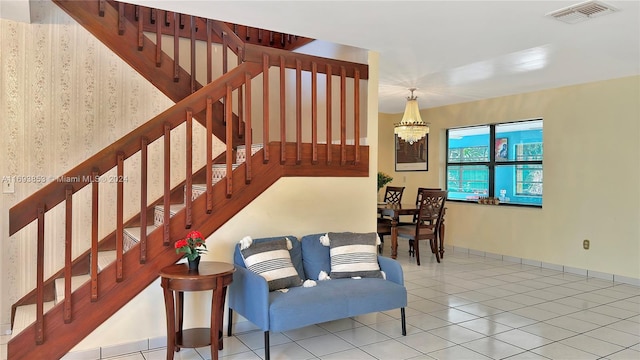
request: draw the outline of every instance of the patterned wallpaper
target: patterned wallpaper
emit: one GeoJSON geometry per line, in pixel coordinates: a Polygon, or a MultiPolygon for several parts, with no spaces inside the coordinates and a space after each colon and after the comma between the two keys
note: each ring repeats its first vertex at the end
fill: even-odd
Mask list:
{"type": "MultiPolygon", "coordinates": [[[[10,322],[10,306],[35,286],[35,250],[36,228],[34,222],[12,237],[8,236],[9,208],[31,195],[46,184],[23,177],[34,176],[51,181],[49,177],[57,177],[172,105],[171,101],[51,2],[31,2],[33,24],[0,19],[0,148],[0,176],[16,176],[15,194],[0,194],[2,209],[0,214],[2,249],[0,257],[1,272],[0,321],[4,330],[10,322]]],[[[45,215],[46,239],[45,278],[62,266],[64,250],[64,206],[59,206],[45,215]]],[[[88,248],[90,240],[90,189],[86,187],[74,197],[74,256],[88,248]]],[[[125,219],[137,212],[140,197],[138,178],[140,157],[136,155],[125,161],[125,176],[131,174],[125,184],[125,219]]],[[[100,186],[100,236],[110,233],[115,227],[115,184],[100,186]]],[[[162,144],[157,141],[149,147],[149,200],[160,197],[162,185],[162,144]]],[[[184,125],[172,131],[172,163],[184,170],[184,125]]],[[[194,169],[204,165],[204,128],[194,124],[194,169]]],[[[185,179],[183,171],[172,171],[172,183],[185,179]]],[[[214,146],[214,152],[221,152],[224,145],[218,142],[214,146]]]]}

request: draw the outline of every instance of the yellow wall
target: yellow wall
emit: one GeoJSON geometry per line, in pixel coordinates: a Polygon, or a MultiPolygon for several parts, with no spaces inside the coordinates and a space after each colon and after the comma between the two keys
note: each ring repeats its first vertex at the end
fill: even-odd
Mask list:
{"type": "Polygon", "coordinates": [[[429,143],[429,172],[393,172],[393,123],[399,121],[402,114],[380,114],[379,132],[380,136],[379,168],[395,177],[392,185],[406,186],[405,196],[414,200],[417,186],[445,186],[445,132],[446,128],[538,118],[544,118],[544,193],[542,209],[501,206],[497,207],[465,203],[448,202],[446,244],[455,246],[571,267],[640,279],[640,94],[640,77],[624,78],[435,108],[421,111],[422,118],[431,124],[429,143]],[[591,240],[591,250],[582,250],[583,239],[591,240]]]}

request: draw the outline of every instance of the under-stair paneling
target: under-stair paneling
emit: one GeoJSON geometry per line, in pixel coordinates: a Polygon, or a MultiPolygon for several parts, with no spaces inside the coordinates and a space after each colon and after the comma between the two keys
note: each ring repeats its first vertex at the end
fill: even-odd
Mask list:
{"type": "MultiPolygon", "coordinates": [[[[0,204],[5,211],[0,213],[3,244],[1,267],[0,323],[5,327],[10,323],[10,305],[35,286],[35,264],[36,226],[30,225],[12,237],[8,236],[8,209],[73,167],[172,105],[170,100],[59,8],[51,2],[32,2],[33,23],[27,24],[0,18],[0,128],[4,130],[0,140],[0,176],[16,176],[15,193],[0,195],[0,204]]],[[[45,216],[46,240],[45,276],[62,267],[64,244],[64,206],[60,206],[45,216]]],[[[89,247],[91,214],[87,206],[91,198],[90,187],[85,187],[74,200],[73,229],[73,255],[77,256],[89,247]]],[[[149,201],[159,198],[162,192],[162,144],[149,144],[149,201]]],[[[125,220],[138,211],[140,195],[139,173],[125,181],[125,220]]],[[[193,121],[194,169],[205,165],[204,150],[205,128],[193,121]]],[[[183,126],[172,131],[172,162],[184,169],[185,130],[183,126]]],[[[101,209],[114,208],[116,183],[107,182],[100,184],[101,209]]],[[[110,233],[115,225],[115,213],[100,211],[100,236],[110,233]]],[[[125,176],[140,163],[139,155],[125,160],[125,176]]],[[[184,179],[184,171],[172,173],[172,184],[176,184],[184,179]]],[[[224,145],[214,138],[214,155],[224,151],[224,145]]]]}

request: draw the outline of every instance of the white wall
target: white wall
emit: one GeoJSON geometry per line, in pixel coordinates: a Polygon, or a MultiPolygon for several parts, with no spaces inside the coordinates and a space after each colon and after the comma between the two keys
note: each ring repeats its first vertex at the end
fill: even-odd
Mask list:
{"type": "Polygon", "coordinates": [[[394,178],[393,185],[407,186],[406,193],[413,200],[418,186],[445,186],[445,132],[446,128],[538,118],[544,118],[544,195],[542,209],[501,206],[482,206],[477,204],[448,202],[446,244],[592,271],[640,279],[640,132],[640,77],[630,77],[442,107],[421,111],[422,118],[432,124],[429,140],[429,172],[393,172],[393,123],[399,121],[402,114],[382,115],[379,125],[380,139],[379,165],[381,170],[389,172],[394,178]],[[591,250],[582,250],[583,239],[591,240],[591,250]]]}

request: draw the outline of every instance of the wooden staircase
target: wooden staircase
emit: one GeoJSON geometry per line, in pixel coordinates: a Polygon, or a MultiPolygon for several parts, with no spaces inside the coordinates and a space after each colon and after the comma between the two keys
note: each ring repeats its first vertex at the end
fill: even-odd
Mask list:
{"type": "MultiPolygon", "coordinates": [[[[160,269],[178,260],[172,244],[191,228],[209,236],[282,176],[368,176],[368,147],[360,145],[360,80],[368,77],[366,65],[308,56],[244,42],[230,30],[229,24],[191,17],[185,23],[183,15],[102,0],[90,1],[55,1],[177,103],[173,106],[64,174],[62,178],[76,180],[52,182],[10,209],[10,236],[32,223],[36,223],[38,256],[35,288],[13,305],[12,317],[32,320],[23,330],[16,327],[8,346],[9,359],[59,358],[155,280],[160,269]],[[195,81],[195,63],[188,72],[155,45],[147,46],[140,23],[146,13],[155,15],[155,24],[173,17],[174,39],[189,33],[192,49],[197,27],[206,28],[205,41],[210,44],[217,33],[225,51],[237,54],[238,65],[218,78],[201,85],[195,81]],[[116,206],[108,212],[116,215],[116,226],[108,235],[98,238],[101,175],[114,172],[118,177],[135,176],[140,179],[140,213],[126,218],[123,209],[126,195],[121,181],[116,184],[116,206]],[[65,250],[64,267],[45,280],[43,258],[47,247],[44,230],[45,214],[58,207],[64,208],[65,250]],[[77,240],[71,220],[75,211],[86,211],[92,214],[90,248],[75,258],[71,257],[72,243],[77,240]],[[171,145],[177,131],[184,131],[186,147],[180,157],[185,158],[184,182],[171,186],[171,173],[177,170],[172,162],[171,145]],[[152,160],[164,163],[162,196],[149,202],[148,165],[152,160]],[[204,167],[193,169],[193,126],[205,126],[207,135],[204,167]],[[326,94],[326,116],[321,126],[318,120],[318,83],[325,80],[326,94]],[[253,103],[250,93],[258,75],[262,77],[262,106],[253,103]],[[226,151],[216,158],[212,150],[212,135],[226,142],[226,151]],[[308,73],[312,80],[310,98],[303,98],[302,73],[308,73]],[[92,192],[90,204],[78,202],[76,194],[86,187],[92,192]],[[125,173],[125,164],[134,156],[141,158],[136,172],[125,173]],[[149,147],[160,143],[163,151],[159,159],[153,158],[149,147]],[[277,102],[279,121],[271,121],[271,100],[277,102]],[[292,91],[284,87],[293,72],[296,86],[292,91]],[[295,105],[295,118],[287,118],[287,103],[295,105]],[[311,114],[302,116],[302,102],[311,104],[311,114]],[[333,105],[333,81],[341,84],[335,92],[340,101],[333,105]],[[269,75],[271,66],[279,68],[279,76],[273,80],[269,75]],[[303,139],[303,126],[311,130],[311,136],[303,139]],[[238,114],[233,113],[233,103],[238,103],[238,114]],[[279,91],[269,90],[277,82],[279,91]]],[[[207,69],[214,66],[207,55],[207,69]]],[[[156,26],[163,35],[168,31],[156,26]]]]}

